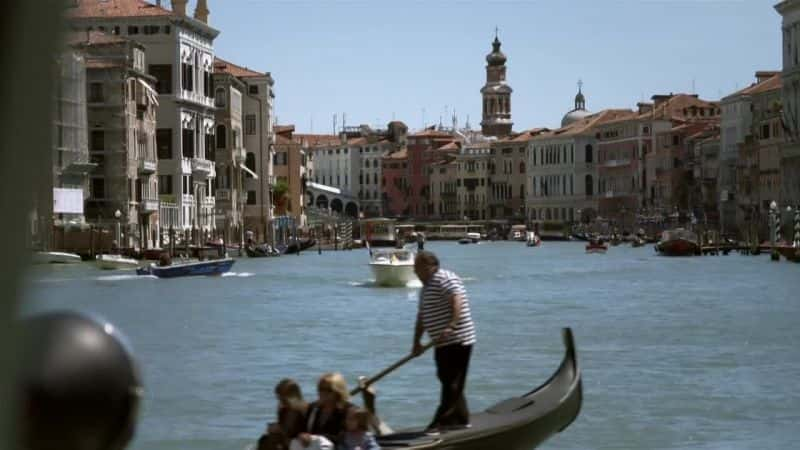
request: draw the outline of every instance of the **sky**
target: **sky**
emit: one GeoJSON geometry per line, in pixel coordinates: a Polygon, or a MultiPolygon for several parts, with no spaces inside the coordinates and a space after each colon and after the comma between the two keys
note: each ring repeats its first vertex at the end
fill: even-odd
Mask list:
{"type": "Polygon", "coordinates": [[[391,120],[403,120],[412,130],[439,123],[451,126],[454,111],[462,127],[468,117],[472,128],[479,127],[481,108],[480,89],[485,81],[485,61],[497,28],[507,60],[507,81],[513,89],[511,104],[515,132],[539,126],[557,128],[563,115],[572,108],[579,78],[591,112],[609,108],[631,108],[655,94],[686,92],[699,94],[701,98],[715,100],[753,83],[756,70],[781,70],[781,17],[772,7],[778,0],[425,0],[208,0],[211,25],[221,31],[213,46],[220,57],[255,70],[270,72],[275,80],[275,114],[279,124],[295,124],[296,132],[332,133],[335,113],[340,127],[345,113],[347,125],[367,124],[382,127],[391,120]]]}

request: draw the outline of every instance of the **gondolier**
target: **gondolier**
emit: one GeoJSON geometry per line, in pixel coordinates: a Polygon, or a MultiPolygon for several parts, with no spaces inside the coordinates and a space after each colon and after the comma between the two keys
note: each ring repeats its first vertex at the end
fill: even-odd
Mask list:
{"type": "Polygon", "coordinates": [[[435,344],[435,359],[438,377],[441,384],[440,404],[431,423],[428,428],[432,430],[457,427],[469,426],[469,412],[464,394],[464,390],[472,348],[476,340],[475,328],[471,317],[469,302],[462,280],[454,273],[440,268],[438,259],[432,252],[422,251],[416,255],[414,269],[416,274],[423,283],[420,295],[412,349],[412,354],[422,353],[421,336],[426,331],[435,344]]]}

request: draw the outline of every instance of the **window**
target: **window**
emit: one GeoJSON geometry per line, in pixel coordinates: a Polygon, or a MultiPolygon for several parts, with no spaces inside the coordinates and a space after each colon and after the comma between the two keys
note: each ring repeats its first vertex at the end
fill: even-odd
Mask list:
{"type": "MultiPolygon", "coordinates": [[[[253,152],[247,152],[246,155],[245,166],[250,170],[255,173],[255,156],[253,152]]],[[[248,173],[246,173],[246,178],[254,178],[248,173]]]]}
{"type": "Polygon", "coordinates": [[[259,93],[259,87],[256,85],[250,85],[249,87],[248,85],[248,90],[249,94],[256,95],[259,93]]]}
{"type": "Polygon", "coordinates": [[[158,175],[158,189],[159,195],[169,195],[173,194],[172,175],[158,175]]]}
{"type": "Polygon", "coordinates": [[[104,130],[92,130],[91,133],[90,151],[104,151],[105,147],[104,136],[104,130]]]}
{"type": "Polygon", "coordinates": [[[121,34],[120,33],[120,26],[114,26],[112,32],[112,34],[117,35],[121,34]]]}
{"type": "Polygon", "coordinates": [[[770,137],[770,129],[768,124],[764,124],[763,126],[762,124],[761,134],[761,138],[764,139],[769,139],[770,137]]]}
{"type": "Polygon", "coordinates": [[[217,88],[215,92],[215,99],[214,101],[215,107],[225,107],[226,103],[225,89],[221,88],[217,88]]]}
{"type": "Polygon", "coordinates": [[[170,64],[154,65],[149,65],[149,74],[156,78],[156,91],[160,94],[169,94],[173,91],[171,90],[172,80],[172,67],[170,64]]]}
{"type": "Polygon", "coordinates": [[[203,70],[203,80],[204,84],[203,88],[204,96],[208,98],[213,97],[214,88],[213,87],[213,78],[211,74],[208,70],[203,70]]]}
{"type": "Polygon", "coordinates": [[[140,27],[136,26],[129,25],[127,29],[127,34],[130,35],[137,35],[139,32],[139,28],[140,27]]]}
{"type": "Polygon", "coordinates": [[[97,199],[105,199],[105,182],[104,178],[92,178],[91,187],[91,194],[92,198],[97,199]]]}
{"type": "Polygon", "coordinates": [[[156,132],[156,137],[157,153],[158,159],[172,159],[172,129],[158,129],[156,132]]]}
{"type": "Polygon", "coordinates": [[[587,174],[585,177],[585,192],[586,196],[592,196],[593,194],[593,178],[591,175],[587,174]]]}
{"type": "Polygon", "coordinates": [[[592,163],[593,161],[593,149],[591,144],[587,144],[585,147],[585,162],[588,163],[592,163]]]}
{"type": "Polygon", "coordinates": [[[526,166],[525,168],[525,163],[521,161],[519,164],[519,173],[521,174],[525,174],[526,166]]]}
{"type": "Polygon", "coordinates": [[[248,135],[255,135],[256,133],[256,121],[255,114],[248,114],[245,118],[245,133],[248,135]]]}
{"type": "Polygon", "coordinates": [[[149,35],[158,34],[160,29],[160,26],[156,25],[145,25],[143,28],[143,32],[145,35],[149,35]]]}
{"type": "Polygon", "coordinates": [[[205,134],[205,156],[207,160],[214,161],[215,159],[215,149],[214,151],[215,143],[215,136],[212,134],[205,134]]]}
{"type": "Polygon", "coordinates": [[[676,145],[675,146],[679,145],[679,136],[677,135],[673,135],[672,138],[672,145],[676,145]]]}
{"type": "Polygon", "coordinates": [[[182,89],[192,92],[194,91],[194,68],[191,64],[181,63],[182,89]]]}
{"type": "Polygon", "coordinates": [[[273,164],[276,165],[286,165],[287,163],[287,153],[285,152],[276,152],[273,156],[273,164]]]}
{"type": "Polygon", "coordinates": [[[183,157],[190,158],[194,158],[194,130],[188,129],[182,129],[182,151],[183,157]]]}
{"type": "Polygon", "coordinates": [[[218,125],[216,129],[216,148],[220,149],[224,149],[226,146],[226,127],[223,125],[218,125]]]}
{"type": "Polygon", "coordinates": [[[103,91],[103,83],[99,82],[92,82],[89,86],[88,101],[92,103],[103,102],[104,98],[103,91]]]}
{"type": "Polygon", "coordinates": [[[248,191],[247,192],[247,197],[246,204],[249,205],[256,205],[256,191],[252,190],[248,191]]]}
{"type": "Polygon", "coordinates": [[[170,35],[171,31],[170,25],[165,25],[164,28],[164,34],[170,35]]]}

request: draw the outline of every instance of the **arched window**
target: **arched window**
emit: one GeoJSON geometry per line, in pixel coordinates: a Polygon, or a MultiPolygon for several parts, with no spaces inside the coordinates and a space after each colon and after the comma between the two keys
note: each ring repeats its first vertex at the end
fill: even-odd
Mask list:
{"type": "Polygon", "coordinates": [[[375,159],[373,161],[373,168],[377,168],[378,166],[378,161],[379,160],[375,159]]]}
{"type": "Polygon", "coordinates": [[[222,149],[226,147],[226,126],[219,124],[216,129],[216,148],[222,149]]]}
{"type": "Polygon", "coordinates": [[[585,177],[585,193],[588,197],[593,195],[593,179],[592,175],[588,174],[585,177]]]}
{"type": "Polygon", "coordinates": [[[525,174],[525,162],[523,161],[521,161],[519,165],[519,173],[521,174],[525,174]]]}
{"type": "Polygon", "coordinates": [[[373,173],[373,184],[377,185],[378,184],[378,180],[377,173],[373,173]]]}
{"type": "MultiPolygon", "coordinates": [[[[253,152],[247,152],[246,155],[246,159],[245,164],[248,169],[249,169],[253,172],[255,172],[256,167],[255,166],[255,156],[253,152]]],[[[252,178],[252,174],[246,173],[246,177],[248,178],[252,178]]]]}
{"type": "Polygon", "coordinates": [[[593,161],[593,149],[591,144],[587,144],[585,148],[585,162],[588,163],[592,163],[593,161]]]}

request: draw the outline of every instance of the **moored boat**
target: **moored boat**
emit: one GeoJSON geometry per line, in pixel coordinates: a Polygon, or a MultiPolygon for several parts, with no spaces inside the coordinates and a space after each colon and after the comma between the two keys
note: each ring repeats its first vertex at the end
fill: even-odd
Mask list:
{"type": "Polygon", "coordinates": [[[417,279],[414,269],[414,253],[408,250],[401,249],[397,250],[379,250],[372,253],[371,259],[369,264],[375,278],[375,284],[379,286],[388,287],[403,287],[408,285],[408,283],[417,279]]]}
{"type": "Polygon", "coordinates": [[[286,246],[285,251],[284,249],[283,254],[294,254],[299,252],[297,251],[302,251],[310,248],[316,245],[316,240],[309,238],[310,239],[298,240],[293,242],[286,246]]]}
{"type": "Polygon", "coordinates": [[[172,264],[165,266],[153,264],[143,267],[137,268],[136,275],[153,275],[160,278],[170,278],[192,276],[220,275],[229,271],[236,260],[230,258],[209,260],[172,264]]]}
{"type": "Polygon", "coordinates": [[[665,256],[689,256],[698,255],[702,252],[695,233],[683,228],[678,228],[673,230],[667,230],[662,233],[661,240],[656,244],[655,248],[658,253],[665,256]]]}
{"type": "Polygon", "coordinates": [[[139,267],[139,263],[136,259],[129,258],[116,254],[103,254],[95,256],[95,263],[99,269],[106,270],[113,270],[134,269],[139,267]]]}
{"type": "Polygon", "coordinates": [[[531,247],[536,247],[541,245],[541,239],[537,236],[535,232],[531,231],[528,231],[526,237],[526,246],[531,247]]]}
{"type": "Polygon", "coordinates": [[[32,262],[35,264],[66,264],[81,263],[81,258],[79,255],[65,252],[43,251],[39,252],[34,252],[32,256],[32,262]]]}
{"type": "Polygon", "coordinates": [[[563,333],[565,352],[561,364],[553,375],[541,386],[523,395],[504,400],[470,417],[471,427],[428,433],[423,430],[410,430],[384,435],[377,438],[382,449],[405,449],[409,450],[434,449],[476,450],[483,449],[526,450],[535,448],[554,435],[566,429],[578,417],[582,404],[582,385],[581,374],[577,359],[574,341],[570,328],[564,328],[563,333]]]}
{"type": "Polygon", "coordinates": [[[259,245],[251,245],[245,246],[245,252],[247,256],[252,258],[263,257],[273,257],[280,256],[281,252],[273,248],[267,244],[263,244],[259,245]]]}
{"type": "Polygon", "coordinates": [[[641,247],[645,245],[646,243],[644,239],[640,237],[636,237],[632,242],[631,240],[631,246],[634,247],[641,247]]]}

